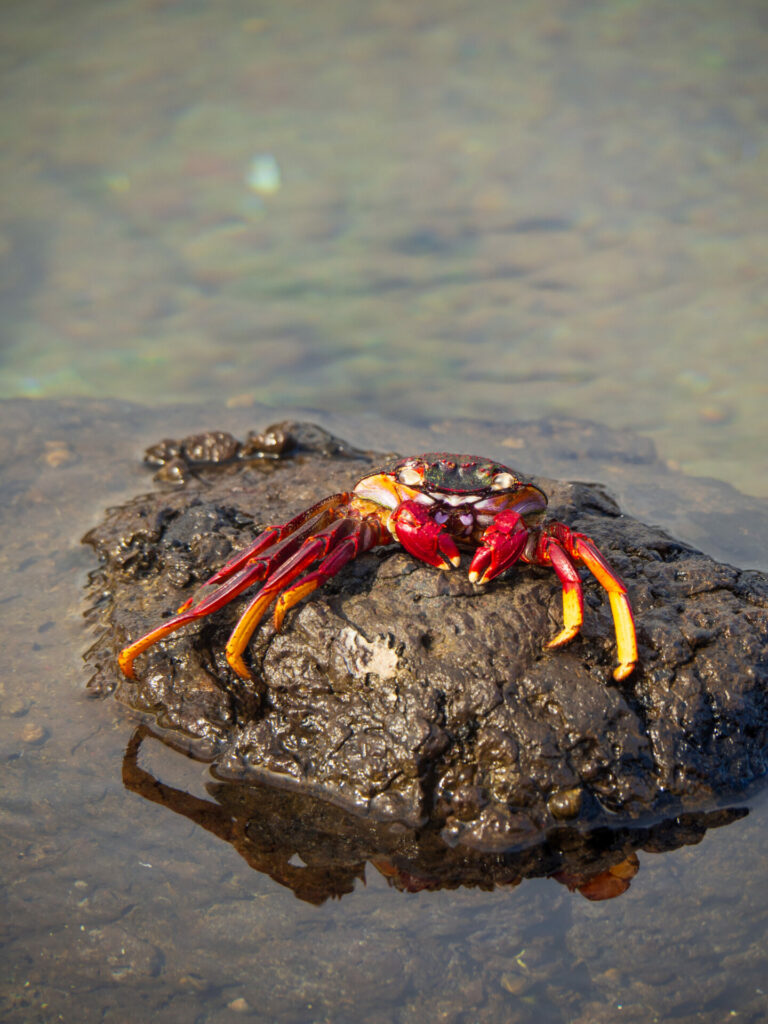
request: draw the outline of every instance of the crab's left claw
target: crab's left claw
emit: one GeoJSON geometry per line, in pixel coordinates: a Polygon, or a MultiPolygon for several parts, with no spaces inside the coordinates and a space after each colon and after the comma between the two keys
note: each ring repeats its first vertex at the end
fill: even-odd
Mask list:
{"type": "Polygon", "coordinates": [[[414,500],[406,500],[395,509],[389,518],[387,526],[390,531],[409,553],[423,561],[438,568],[447,569],[451,566],[458,567],[460,560],[460,554],[455,542],[443,524],[437,522],[430,513],[428,507],[414,500]]]}
{"type": "Polygon", "coordinates": [[[529,533],[519,512],[508,509],[499,513],[483,533],[481,542],[472,559],[469,570],[469,578],[472,583],[485,584],[515,563],[522,555],[529,537],[529,533]]]}

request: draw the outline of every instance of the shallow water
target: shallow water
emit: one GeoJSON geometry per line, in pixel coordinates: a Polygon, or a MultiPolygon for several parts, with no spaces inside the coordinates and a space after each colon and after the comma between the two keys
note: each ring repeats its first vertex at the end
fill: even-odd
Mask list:
{"type": "MultiPolygon", "coordinates": [[[[638,874],[622,897],[596,904],[547,877],[487,892],[474,889],[402,892],[390,885],[386,864],[360,864],[342,901],[306,902],[323,891],[302,845],[286,864],[266,845],[229,842],[208,769],[146,737],[133,761],[123,761],[137,729],[135,719],[115,701],[86,698],[82,654],[90,639],[82,620],[85,577],[94,560],[78,539],[111,506],[151,486],[136,452],[165,434],[179,437],[214,414],[177,406],[154,411],[117,402],[0,402],[0,434],[4,439],[0,515],[5,542],[0,580],[4,641],[0,648],[0,749],[2,753],[0,891],[0,1017],[5,1021],[121,1021],[147,1015],[163,1021],[228,1021],[240,1018],[286,1022],[537,1021],[586,1023],[624,1021],[762,1021],[768,1011],[764,925],[768,908],[765,861],[768,803],[761,792],[740,801],[748,816],[707,832],[700,844],[661,854],[640,850],[638,874]]],[[[337,418],[327,425],[367,446],[382,428],[375,421],[337,418]]],[[[618,480],[626,450],[588,464],[595,475],[618,480]]],[[[267,422],[267,409],[231,412],[233,430],[267,422]]],[[[398,448],[411,449],[420,431],[396,426],[392,436],[398,448]]],[[[757,552],[761,519],[747,525],[742,541],[757,552]]],[[[678,508],[659,507],[659,521],[687,526],[678,508]]],[[[634,462],[641,480],[658,478],[663,466],[634,462]]],[[[472,424],[453,428],[457,444],[473,439],[472,424]]],[[[541,461],[556,466],[556,446],[543,447],[541,461]]],[[[709,543],[718,546],[720,520],[713,519],[709,543]]]]}
{"type": "Polygon", "coordinates": [[[765,4],[644,0],[489,2],[261,3],[89,2],[5,4],[1,102],[4,211],[0,223],[3,312],[2,395],[107,395],[144,401],[296,404],[334,411],[374,411],[409,421],[451,415],[500,419],[568,413],[636,429],[657,441],[663,457],[691,472],[729,480],[748,493],[766,494],[765,184],[767,173],[765,4]]]}
{"type": "MultiPolygon", "coordinates": [[[[0,213],[0,395],[130,399],[164,409],[145,418],[107,401],[97,436],[87,437],[91,405],[39,406],[33,446],[6,414],[0,447],[0,509],[4,528],[0,697],[2,880],[0,915],[0,1016],[7,1021],[121,1021],[151,1012],[160,1020],[391,1021],[762,1021],[768,1016],[765,857],[768,810],[764,796],[751,799],[749,816],[669,855],[641,854],[640,873],[622,898],[594,904],[548,879],[526,882],[511,891],[397,892],[371,865],[351,895],[315,908],[248,866],[232,846],[123,787],[120,766],[135,724],[119,706],[84,698],[82,588],[92,558],[78,541],[104,509],[149,485],[137,461],[144,444],[186,429],[261,426],[298,403],[342,417],[329,425],[352,440],[396,448],[403,423],[475,450],[483,429],[453,422],[457,416],[506,421],[561,413],[634,429],[654,440],[665,463],[767,496],[765,433],[766,20],[763,4],[629,2],[288,4],[72,3],[38,1],[5,5],[0,98],[3,207],[0,213]]],[[[749,504],[747,528],[674,502],[650,477],[635,485],[600,457],[571,470],[566,460],[539,471],[603,479],[639,513],[718,556],[743,565],[766,565],[759,504],[749,504]]],[[[139,760],[165,782],[208,799],[206,769],[148,741],[139,760]]],[[[739,499],[724,491],[725,514],[739,499]]]]}

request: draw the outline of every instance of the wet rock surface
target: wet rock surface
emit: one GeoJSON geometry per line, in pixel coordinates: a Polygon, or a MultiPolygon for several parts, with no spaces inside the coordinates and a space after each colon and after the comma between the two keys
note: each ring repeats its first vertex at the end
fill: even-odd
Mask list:
{"type": "Polygon", "coordinates": [[[563,650],[544,650],[562,620],[560,589],[553,572],[521,566],[481,589],[468,583],[465,566],[448,574],[420,564],[399,548],[378,549],[353,562],[289,615],[280,634],[264,622],[249,647],[256,683],[239,680],[226,665],[223,646],[243,606],[242,599],[160,643],[138,661],[135,682],[118,677],[117,650],[173,613],[218,566],[270,524],[285,521],[323,496],[350,487],[384,456],[362,452],[309,424],[278,424],[241,442],[222,432],[153,445],[151,460],[162,469],[161,489],[112,510],[86,538],[102,561],[89,586],[97,641],[88,655],[94,693],[116,692],[120,700],[186,736],[194,753],[214,759],[220,775],[260,775],[344,806],[370,818],[437,830],[444,842],[494,851],[529,846],[554,829],[652,822],[716,806],[761,780],[768,766],[768,582],[763,574],[723,565],[654,528],[624,515],[600,486],[535,478],[550,498],[550,515],[593,537],[629,587],[638,627],[640,666],[620,685],[611,678],[616,643],[606,595],[592,579],[585,580],[585,624],[579,637],[563,650]]]}

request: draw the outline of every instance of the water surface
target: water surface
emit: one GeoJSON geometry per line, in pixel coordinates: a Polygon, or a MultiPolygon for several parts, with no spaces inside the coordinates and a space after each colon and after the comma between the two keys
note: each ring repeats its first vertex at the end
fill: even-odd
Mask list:
{"type": "MultiPolygon", "coordinates": [[[[90,636],[82,621],[84,576],[93,563],[78,536],[101,517],[103,508],[151,486],[135,451],[164,435],[178,436],[199,425],[199,411],[182,406],[151,412],[142,407],[78,399],[68,402],[15,402],[0,405],[5,448],[0,493],[4,546],[0,593],[4,611],[0,700],[2,879],[0,918],[0,1003],[3,1021],[122,1021],[140,1014],[171,1022],[186,1020],[352,1021],[614,1021],[618,1012],[628,1021],[762,1020],[766,1014],[764,924],[768,910],[765,879],[766,800],[758,793],[740,802],[748,816],[702,835],[700,844],[665,853],[640,850],[638,874],[622,897],[595,904],[548,877],[494,890],[398,891],[385,864],[361,864],[342,900],[312,901],[318,889],[295,883],[310,863],[296,856],[278,873],[267,849],[246,860],[247,847],[222,840],[210,770],[148,737],[137,750],[134,768],[123,760],[135,736],[136,721],[115,701],[88,699],[81,657],[90,636]],[[207,818],[187,814],[194,801],[208,803],[207,818]]],[[[352,418],[347,425],[360,444],[370,444],[382,425],[352,418]]],[[[397,426],[393,436],[399,448],[410,449],[420,431],[397,426]]],[[[250,422],[251,409],[230,413],[236,431],[250,422]]],[[[605,476],[614,479],[625,453],[604,463],[605,476]]],[[[662,467],[635,463],[637,474],[656,478],[662,467]]],[[[475,435],[466,427],[452,436],[468,445],[475,435]]],[[[743,541],[758,545],[747,523],[743,541]]],[[[341,433],[345,422],[338,418],[327,424],[341,433]]],[[[712,544],[718,544],[718,521],[713,519],[712,544]]],[[[252,410],[264,424],[265,409],[252,410]]]]}
{"type": "Polygon", "coordinates": [[[604,0],[597,2],[454,0],[301,3],[55,2],[36,0],[5,4],[0,116],[3,125],[0,257],[3,261],[2,395],[107,395],[149,401],[296,404],[334,411],[368,411],[406,420],[451,414],[501,419],[568,413],[637,429],[658,441],[662,456],[689,471],[727,479],[748,493],[766,494],[766,189],[766,12],[761,0],[732,4],[717,0],[604,0]]]}

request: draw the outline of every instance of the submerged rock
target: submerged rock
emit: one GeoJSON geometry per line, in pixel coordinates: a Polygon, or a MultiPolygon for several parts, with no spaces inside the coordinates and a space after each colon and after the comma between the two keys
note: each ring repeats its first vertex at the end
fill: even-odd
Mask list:
{"type": "Polygon", "coordinates": [[[110,513],[86,538],[102,561],[90,584],[98,639],[88,655],[94,693],[115,692],[120,700],[186,736],[196,754],[215,760],[218,773],[234,777],[256,774],[329,800],[372,818],[439,830],[444,841],[493,850],[534,845],[552,828],[648,823],[688,811],[712,808],[758,782],[768,769],[768,581],[763,574],[722,565],[659,530],[625,516],[600,486],[535,479],[549,496],[551,515],[592,536],[627,584],[637,621],[641,663],[620,685],[611,678],[616,642],[606,594],[592,578],[585,579],[585,622],[581,633],[566,649],[544,649],[562,621],[561,591],[554,572],[522,565],[482,588],[468,583],[465,566],[448,574],[423,565],[395,546],[372,551],[350,564],[288,616],[280,634],[264,622],[248,649],[256,683],[235,677],[224,659],[224,645],[244,603],[242,599],[151,648],[136,664],[137,680],[122,680],[115,659],[120,648],[169,616],[235,551],[246,546],[266,525],[286,520],[325,495],[348,488],[385,456],[361,452],[310,424],[278,424],[242,443],[222,434],[165,442],[150,449],[152,463],[177,466],[165,479],[181,485],[137,498],[110,513]]]}

